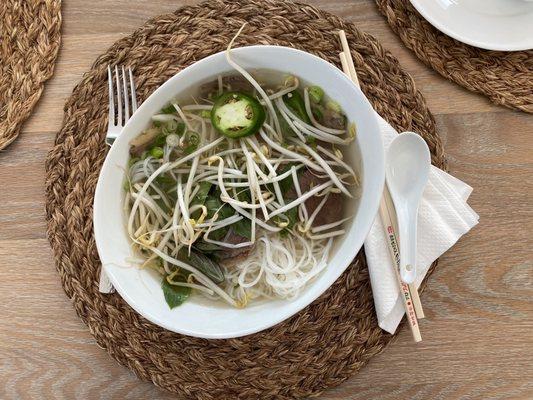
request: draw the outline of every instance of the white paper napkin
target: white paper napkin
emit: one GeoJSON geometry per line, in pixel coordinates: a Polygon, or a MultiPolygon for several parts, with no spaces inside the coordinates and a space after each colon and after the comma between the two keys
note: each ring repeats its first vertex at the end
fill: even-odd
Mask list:
{"type": "MultiPolygon", "coordinates": [[[[418,218],[417,257],[417,269],[418,273],[416,281],[417,286],[421,283],[433,261],[453,246],[458,239],[478,223],[479,217],[466,202],[473,189],[469,185],[439,169],[432,166],[430,171],[428,184],[425,190],[420,204],[418,218]]],[[[378,215],[364,244],[371,282],[376,311],[380,327],[390,333],[394,333],[405,312],[393,267],[393,262],[389,252],[386,237],[381,219],[378,215]]],[[[398,134],[385,120],[378,115],[378,120],[384,143],[385,152],[394,137],[398,134]]]]}

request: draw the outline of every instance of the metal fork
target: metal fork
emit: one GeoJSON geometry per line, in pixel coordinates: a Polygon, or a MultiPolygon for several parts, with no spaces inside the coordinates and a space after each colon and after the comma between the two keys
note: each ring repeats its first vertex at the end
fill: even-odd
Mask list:
{"type": "Polygon", "coordinates": [[[108,130],[106,136],[106,143],[112,143],[118,137],[127,121],[137,108],[137,103],[135,85],[131,68],[127,68],[128,74],[126,78],[126,70],[123,65],[120,69],[116,65],[114,69],[114,79],[111,66],[108,66],[108,80],[109,102],[109,109],[108,130]],[[116,89],[113,84],[113,79],[115,81],[116,89]],[[115,98],[116,100],[116,108],[115,105],[115,98]]]}
{"type": "MultiPolygon", "coordinates": [[[[127,68],[127,74],[124,66],[119,67],[115,65],[113,74],[111,66],[108,66],[109,115],[108,128],[106,136],[106,144],[111,145],[120,134],[125,124],[133,113],[137,110],[137,103],[135,85],[131,68],[127,68]]],[[[114,292],[114,288],[103,268],[101,266],[99,285],[99,291],[102,293],[110,293],[114,292]]]]}

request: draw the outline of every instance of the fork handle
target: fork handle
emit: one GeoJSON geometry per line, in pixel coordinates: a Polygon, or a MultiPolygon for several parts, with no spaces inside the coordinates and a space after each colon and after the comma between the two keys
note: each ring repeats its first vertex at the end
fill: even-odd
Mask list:
{"type": "Polygon", "coordinates": [[[99,284],[99,292],[107,294],[112,293],[115,291],[115,290],[110,280],[103,267],[104,266],[101,266],[99,284]]]}

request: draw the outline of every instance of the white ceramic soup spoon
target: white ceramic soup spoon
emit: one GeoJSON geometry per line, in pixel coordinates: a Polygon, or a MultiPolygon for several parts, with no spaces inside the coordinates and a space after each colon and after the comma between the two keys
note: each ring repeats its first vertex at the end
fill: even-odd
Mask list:
{"type": "Polygon", "coordinates": [[[403,281],[408,284],[413,283],[416,277],[416,251],[417,229],[417,216],[419,204],[424,189],[427,183],[431,163],[429,149],[426,143],[418,134],[411,132],[406,132],[397,136],[391,143],[387,153],[386,164],[386,181],[396,210],[399,234],[400,258],[400,274],[403,281]]]}

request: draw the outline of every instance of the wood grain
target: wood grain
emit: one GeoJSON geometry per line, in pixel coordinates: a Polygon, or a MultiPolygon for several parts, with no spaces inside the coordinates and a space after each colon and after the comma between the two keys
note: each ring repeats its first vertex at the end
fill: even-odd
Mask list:
{"type": "MultiPolygon", "coordinates": [[[[443,258],[422,298],[427,317],[421,324],[424,340],[419,346],[413,346],[408,330],[404,329],[396,342],[352,379],[323,395],[320,399],[533,399],[533,258],[531,232],[533,225],[533,116],[510,111],[490,104],[484,97],[472,94],[445,80],[418,62],[393,35],[371,1],[337,0],[326,2],[314,0],[309,2],[354,22],[363,30],[377,37],[401,62],[423,93],[436,117],[452,172],[475,188],[470,203],[481,216],[480,224],[458,242],[443,258]]],[[[170,399],[174,397],[137,378],[99,349],[62,291],[45,234],[44,209],[44,161],[62,121],[62,108],[73,87],[99,53],[154,15],[172,11],[182,4],[193,4],[197,1],[70,0],[63,3],[63,42],[55,74],[45,89],[44,95],[18,140],[0,155],[0,399],[170,399]]]]}

